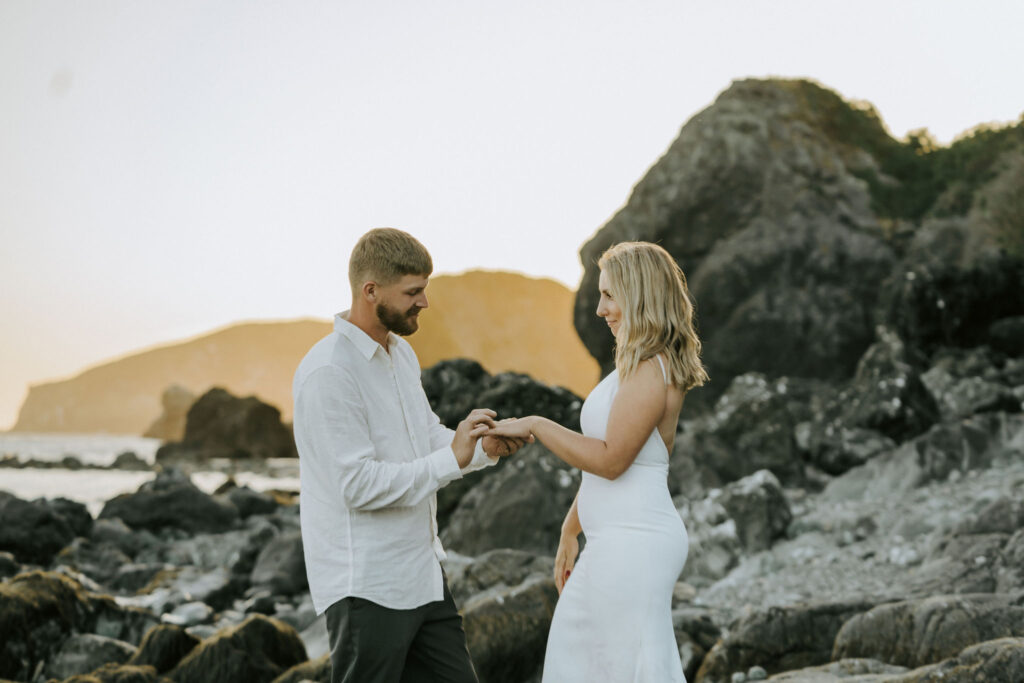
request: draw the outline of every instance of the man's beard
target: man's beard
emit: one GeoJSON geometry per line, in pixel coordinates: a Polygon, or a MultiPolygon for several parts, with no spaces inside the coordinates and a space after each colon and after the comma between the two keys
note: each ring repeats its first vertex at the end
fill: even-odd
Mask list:
{"type": "Polygon", "coordinates": [[[404,313],[389,307],[383,303],[379,303],[376,308],[376,315],[383,326],[388,330],[402,336],[407,336],[412,334],[418,330],[418,320],[413,316],[421,310],[418,306],[414,306],[404,313]]]}

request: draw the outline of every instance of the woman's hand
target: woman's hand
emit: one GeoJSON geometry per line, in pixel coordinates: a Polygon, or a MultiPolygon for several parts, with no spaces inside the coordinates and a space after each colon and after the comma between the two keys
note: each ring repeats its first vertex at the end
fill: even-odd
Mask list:
{"type": "Polygon", "coordinates": [[[576,559],[579,553],[579,543],[576,535],[566,534],[562,534],[556,553],[554,567],[554,579],[558,593],[560,595],[574,567],[576,559]]]}
{"type": "Polygon", "coordinates": [[[497,423],[486,432],[487,436],[509,437],[515,439],[521,439],[528,443],[533,442],[532,428],[536,420],[536,415],[522,418],[503,420],[497,423]]]}

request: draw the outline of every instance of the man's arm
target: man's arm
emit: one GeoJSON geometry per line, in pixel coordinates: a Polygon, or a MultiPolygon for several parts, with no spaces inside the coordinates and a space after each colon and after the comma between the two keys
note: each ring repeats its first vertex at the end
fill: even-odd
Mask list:
{"type": "MultiPolygon", "coordinates": [[[[472,438],[472,430],[487,422],[481,418],[456,432],[447,429],[449,436],[442,445],[431,438],[431,454],[405,462],[388,462],[377,459],[374,445],[370,438],[366,410],[359,390],[350,376],[340,369],[328,366],[314,371],[302,385],[296,398],[296,421],[301,419],[308,447],[314,452],[303,456],[314,457],[324,463],[334,486],[350,509],[372,510],[390,507],[413,506],[424,500],[442,486],[461,476],[460,463],[453,448],[453,440],[472,438]]],[[[469,461],[467,443],[460,442],[465,462],[469,461]]]]}

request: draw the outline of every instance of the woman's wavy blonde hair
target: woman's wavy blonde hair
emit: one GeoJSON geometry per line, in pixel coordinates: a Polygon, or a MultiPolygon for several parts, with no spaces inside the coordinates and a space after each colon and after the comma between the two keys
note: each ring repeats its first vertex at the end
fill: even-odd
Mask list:
{"type": "Polygon", "coordinates": [[[616,343],[615,363],[621,378],[627,377],[645,360],[660,354],[665,354],[669,382],[685,391],[708,382],[709,378],[700,357],[702,347],[693,323],[694,307],[687,287],[685,275],[673,257],[661,246],[646,242],[622,242],[611,247],[603,253],[598,262],[599,267],[607,274],[611,294],[622,312],[616,343]]]}

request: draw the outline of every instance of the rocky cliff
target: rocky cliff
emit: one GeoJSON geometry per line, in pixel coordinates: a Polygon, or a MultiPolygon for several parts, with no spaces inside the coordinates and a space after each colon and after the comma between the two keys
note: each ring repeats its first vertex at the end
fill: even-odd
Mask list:
{"type": "MultiPolygon", "coordinates": [[[[284,420],[291,420],[291,382],[296,365],[311,345],[330,331],[331,322],[314,320],[238,324],[189,341],[146,351],[94,367],[70,379],[33,386],[21,410],[14,431],[142,433],[161,415],[161,395],[173,384],[199,395],[216,385],[240,396],[254,395],[281,409],[284,420]]],[[[584,395],[598,380],[598,365],[589,357],[571,325],[572,292],[553,280],[530,278],[512,273],[475,271],[459,275],[432,277],[428,292],[430,307],[423,317],[420,330],[409,339],[425,368],[447,358],[467,357],[479,360],[491,373],[509,370],[524,372],[551,384],[564,386],[584,395]]]]}
{"type": "Polygon", "coordinates": [[[871,105],[847,102],[835,93],[809,81],[738,80],[684,126],[676,140],[635,187],[627,204],[580,249],[586,270],[576,298],[575,325],[588,349],[606,370],[611,368],[612,340],[596,315],[598,269],[595,261],[608,246],[621,241],[642,240],[660,243],[676,257],[688,277],[712,382],[688,400],[688,411],[707,409],[737,375],[749,372],[834,380],[850,376],[881,322],[894,327],[904,338],[930,337],[929,343],[980,343],[994,320],[1024,312],[1020,265],[1005,267],[1006,251],[1020,253],[1024,222],[1018,210],[1024,176],[1024,123],[1000,129],[980,128],[948,147],[938,147],[921,131],[900,142],[892,138],[871,105]]]}

